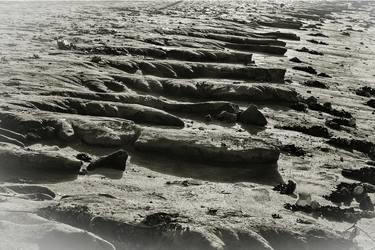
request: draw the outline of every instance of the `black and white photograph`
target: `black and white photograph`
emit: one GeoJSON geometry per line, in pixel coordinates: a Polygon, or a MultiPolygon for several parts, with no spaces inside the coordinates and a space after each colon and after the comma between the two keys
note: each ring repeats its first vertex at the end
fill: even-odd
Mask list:
{"type": "Polygon", "coordinates": [[[0,250],[375,250],[375,0],[0,0],[0,250]]]}

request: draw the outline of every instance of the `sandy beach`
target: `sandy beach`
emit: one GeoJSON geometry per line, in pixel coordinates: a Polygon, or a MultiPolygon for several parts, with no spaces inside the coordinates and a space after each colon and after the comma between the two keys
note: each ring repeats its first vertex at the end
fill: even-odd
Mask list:
{"type": "Polygon", "coordinates": [[[306,249],[372,249],[375,244],[375,80],[375,1],[250,1],[189,0],[181,1],[143,0],[139,1],[0,1],[0,249],[64,249],[207,250],[273,249],[277,250],[306,249]]]}

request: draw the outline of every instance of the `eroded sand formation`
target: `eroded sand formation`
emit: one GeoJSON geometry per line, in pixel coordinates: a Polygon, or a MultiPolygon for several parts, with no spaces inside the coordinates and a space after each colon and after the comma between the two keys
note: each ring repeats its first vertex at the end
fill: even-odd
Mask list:
{"type": "Polygon", "coordinates": [[[375,243],[374,194],[375,190],[374,83],[374,5],[371,1],[293,2],[280,3],[261,1],[189,1],[75,2],[64,2],[49,4],[44,2],[0,3],[0,179],[0,249],[103,249],[362,249],[368,249],[375,243]]]}

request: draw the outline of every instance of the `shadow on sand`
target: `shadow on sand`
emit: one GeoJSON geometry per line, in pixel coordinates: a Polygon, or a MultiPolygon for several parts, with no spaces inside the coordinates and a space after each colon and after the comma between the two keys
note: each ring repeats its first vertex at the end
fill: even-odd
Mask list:
{"type": "Polygon", "coordinates": [[[128,167],[135,166],[143,167],[161,173],[186,178],[191,178],[215,182],[235,183],[236,182],[250,182],[268,185],[275,185],[284,181],[278,171],[278,164],[259,164],[235,165],[210,165],[202,163],[183,161],[176,159],[171,159],[153,154],[133,154],[130,160],[130,163],[128,167]]]}
{"type": "Polygon", "coordinates": [[[77,179],[77,174],[70,173],[66,173],[62,171],[53,170],[53,172],[49,172],[44,169],[24,169],[20,168],[14,169],[0,169],[0,182],[24,183],[42,184],[43,183],[56,183],[70,181],[77,179]]]}

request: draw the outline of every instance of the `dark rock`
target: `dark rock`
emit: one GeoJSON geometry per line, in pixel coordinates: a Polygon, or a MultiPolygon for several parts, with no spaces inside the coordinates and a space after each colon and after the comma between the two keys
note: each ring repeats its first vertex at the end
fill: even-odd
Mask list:
{"type": "Polygon", "coordinates": [[[318,76],[320,77],[331,78],[331,76],[323,72],[321,73],[319,73],[318,76]]]}
{"type": "Polygon", "coordinates": [[[331,192],[331,194],[323,196],[324,198],[340,205],[343,203],[348,206],[352,203],[353,199],[360,203],[362,202],[367,211],[367,209],[371,206],[369,205],[372,204],[371,199],[367,198],[368,197],[367,193],[374,193],[375,191],[375,186],[365,183],[341,183],[337,185],[335,190],[331,192]]]}
{"type": "Polygon", "coordinates": [[[342,128],[342,126],[355,128],[356,126],[355,119],[353,118],[349,119],[341,118],[333,118],[331,119],[327,119],[325,123],[327,127],[337,130],[341,130],[342,128]]]}
{"type": "Polygon", "coordinates": [[[286,144],[288,145],[283,145],[280,147],[281,151],[287,153],[291,155],[298,156],[304,156],[306,153],[302,148],[298,147],[293,144],[286,144]]]}
{"type": "Polygon", "coordinates": [[[272,218],[277,219],[281,219],[282,218],[280,214],[272,214],[272,218]]]}
{"type": "Polygon", "coordinates": [[[92,159],[88,154],[84,153],[80,153],[76,155],[76,158],[79,160],[86,162],[91,162],[92,159]]]}
{"type": "Polygon", "coordinates": [[[299,58],[295,57],[294,57],[289,60],[289,61],[297,63],[302,63],[302,62],[299,58]]]}
{"type": "Polygon", "coordinates": [[[296,103],[292,103],[290,106],[290,108],[295,110],[297,111],[306,112],[308,107],[308,105],[302,102],[294,102],[296,103]]]}
{"type": "Polygon", "coordinates": [[[325,152],[330,152],[330,149],[326,147],[318,147],[320,151],[325,152]]]}
{"type": "Polygon", "coordinates": [[[309,40],[306,41],[311,43],[323,45],[328,45],[328,43],[322,41],[318,41],[313,39],[309,40]]]}
{"type": "Polygon", "coordinates": [[[278,185],[273,188],[274,191],[277,191],[281,193],[281,194],[285,194],[290,195],[288,194],[293,194],[296,188],[296,183],[291,180],[288,180],[288,182],[286,184],[284,183],[278,185]]]}
{"type": "Polygon", "coordinates": [[[349,119],[341,118],[332,118],[332,122],[333,121],[340,124],[341,125],[349,127],[351,127],[355,128],[356,126],[356,122],[354,118],[349,119]]]}
{"type": "Polygon", "coordinates": [[[325,123],[326,126],[332,129],[339,130],[341,130],[341,125],[338,123],[332,120],[327,120],[325,123]]]}
{"type": "Polygon", "coordinates": [[[367,195],[365,195],[359,202],[359,208],[363,210],[374,211],[374,205],[371,200],[369,196],[367,195]]]}
{"type": "Polygon", "coordinates": [[[128,157],[128,153],[123,150],[119,150],[111,154],[101,157],[94,161],[89,164],[87,168],[89,170],[93,170],[99,168],[107,168],[120,170],[124,171],[126,168],[126,162],[128,157]]]}
{"type": "Polygon", "coordinates": [[[250,105],[247,109],[239,114],[238,119],[241,122],[247,124],[249,124],[261,126],[265,126],[267,123],[267,121],[264,115],[259,111],[255,105],[250,105]]]}
{"type": "Polygon", "coordinates": [[[313,39],[309,39],[311,40],[305,40],[308,42],[316,44],[319,44],[319,42],[313,39]]]}
{"type": "Polygon", "coordinates": [[[303,84],[303,85],[311,87],[321,88],[324,89],[328,89],[329,87],[324,83],[320,81],[316,80],[307,80],[309,81],[305,81],[303,84]]]}
{"type": "Polygon", "coordinates": [[[213,216],[217,214],[218,210],[218,209],[209,208],[207,212],[208,215],[213,215],[213,216]]]}
{"type": "Polygon", "coordinates": [[[307,129],[307,134],[319,137],[329,138],[331,136],[327,129],[327,128],[317,125],[315,125],[307,129]]]}
{"type": "Polygon", "coordinates": [[[324,102],[326,103],[323,103],[323,106],[327,109],[332,109],[332,103],[328,102],[324,102]]]}
{"type": "Polygon", "coordinates": [[[350,36],[350,33],[348,32],[342,32],[341,34],[345,36],[350,36]]]}
{"type": "Polygon", "coordinates": [[[367,101],[367,105],[373,108],[375,108],[375,99],[369,99],[371,100],[367,101]]]}
{"type": "Polygon", "coordinates": [[[298,49],[295,51],[307,53],[315,55],[324,55],[323,53],[313,50],[311,50],[305,47],[304,47],[300,49],[298,49]]]}
{"type": "Polygon", "coordinates": [[[202,184],[200,181],[194,180],[184,180],[182,181],[167,181],[166,184],[169,185],[177,185],[185,187],[192,186],[198,186],[202,184]]]}
{"type": "Polygon", "coordinates": [[[322,126],[318,125],[307,126],[298,124],[291,124],[287,125],[280,126],[278,125],[274,127],[278,128],[301,132],[305,134],[314,136],[318,137],[329,138],[331,137],[331,135],[328,130],[328,129],[322,126]]]}
{"type": "Polygon", "coordinates": [[[311,96],[305,100],[306,104],[310,106],[310,105],[314,105],[318,103],[318,101],[316,97],[312,96],[311,96]]]}
{"type": "Polygon", "coordinates": [[[375,168],[369,167],[364,167],[360,169],[343,169],[342,171],[342,175],[347,178],[356,180],[358,181],[370,183],[370,184],[375,185],[375,168]]]}
{"type": "Polygon", "coordinates": [[[328,36],[323,34],[324,33],[311,33],[307,35],[317,37],[323,37],[328,38],[328,36]]]}
{"type": "Polygon", "coordinates": [[[103,60],[102,59],[100,56],[94,56],[91,58],[91,62],[98,63],[103,60]]]}
{"type": "Polygon", "coordinates": [[[366,86],[362,87],[356,90],[356,94],[361,96],[368,97],[375,96],[375,88],[367,87],[369,86],[366,86]]]}
{"type": "Polygon", "coordinates": [[[327,102],[323,104],[318,103],[317,99],[314,97],[312,96],[303,101],[308,105],[308,108],[314,110],[324,112],[335,116],[348,118],[352,118],[352,115],[348,112],[344,110],[338,110],[333,108],[331,104],[332,103],[327,102]]]}
{"type": "Polygon", "coordinates": [[[326,199],[331,201],[335,203],[343,203],[346,205],[350,205],[354,198],[353,191],[353,190],[345,186],[340,186],[342,187],[339,187],[329,195],[322,196],[326,199]]]}
{"type": "Polygon", "coordinates": [[[291,68],[295,70],[302,71],[307,72],[307,73],[316,75],[317,73],[317,71],[313,68],[310,66],[295,66],[291,68]]]}

